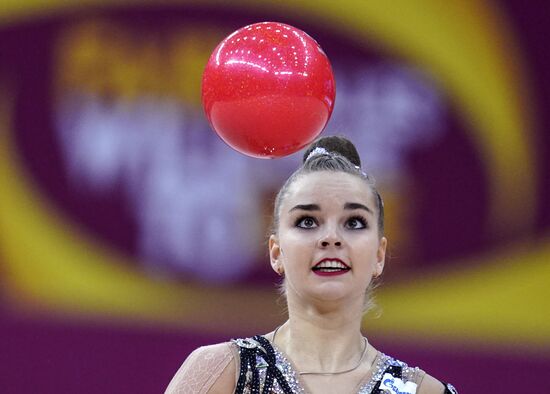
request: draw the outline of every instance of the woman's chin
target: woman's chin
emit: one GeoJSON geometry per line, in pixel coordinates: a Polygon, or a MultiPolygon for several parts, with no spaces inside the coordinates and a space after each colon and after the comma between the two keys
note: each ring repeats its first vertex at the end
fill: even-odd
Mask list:
{"type": "Polygon", "coordinates": [[[339,304],[340,303],[350,303],[355,298],[353,293],[349,287],[342,284],[332,283],[326,283],[318,287],[317,285],[315,289],[312,289],[311,295],[313,300],[319,302],[339,304]]]}

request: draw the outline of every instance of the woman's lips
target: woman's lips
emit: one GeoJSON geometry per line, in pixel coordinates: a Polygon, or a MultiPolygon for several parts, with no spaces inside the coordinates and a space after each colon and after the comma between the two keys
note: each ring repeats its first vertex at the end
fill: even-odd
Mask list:
{"type": "Polygon", "coordinates": [[[341,275],[346,273],[351,270],[350,266],[345,263],[341,260],[337,258],[324,258],[317,263],[312,269],[315,274],[322,276],[328,276],[341,275]]]}
{"type": "Polygon", "coordinates": [[[332,276],[343,275],[349,272],[351,270],[347,269],[345,270],[343,269],[339,270],[329,271],[313,270],[313,271],[316,275],[323,276],[332,276]]]}

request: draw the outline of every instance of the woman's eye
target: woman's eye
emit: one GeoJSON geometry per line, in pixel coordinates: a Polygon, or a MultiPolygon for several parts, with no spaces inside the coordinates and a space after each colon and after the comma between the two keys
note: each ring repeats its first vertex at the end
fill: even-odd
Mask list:
{"type": "Polygon", "coordinates": [[[304,217],[297,220],[296,226],[302,228],[313,228],[317,226],[317,224],[314,218],[310,217],[304,217]]]}
{"type": "Polygon", "coordinates": [[[354,217],[349,219],[346,223],[346,227],[350,229],[363,229],[367,227],[367,223],[365,219],[361,217],[354,217]]]}

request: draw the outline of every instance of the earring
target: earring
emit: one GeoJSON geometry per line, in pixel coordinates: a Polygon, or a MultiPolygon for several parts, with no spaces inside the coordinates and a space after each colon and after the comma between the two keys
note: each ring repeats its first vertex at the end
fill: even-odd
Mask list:
{"type": "Polygon", "coordinates": [[[283,276],[284,274],[284,268],[282,266],[278,266],[277,268],[277,272],[279,276],[283,276]]]}

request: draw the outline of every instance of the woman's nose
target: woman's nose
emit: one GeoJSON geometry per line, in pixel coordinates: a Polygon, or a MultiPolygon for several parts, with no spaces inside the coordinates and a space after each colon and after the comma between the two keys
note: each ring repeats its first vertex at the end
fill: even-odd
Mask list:
{"type": "Polygon", "coordinates": [[[333,246],[340,247],[342,246],[342,242],[341,238],[336,230],[328,230],[319,240],[319,246],[323,248],[328,248],[326,247],[333,246]]]}
{"type": "MultiPolygon", "coordinates": [[[[321,246],[323,247],[327,247],[331,245],[331,242],[326,240],[324,240],[321,242],[321,246]]],[[[334,246],[340,247],[341,246],[341,242],[339,241],[335,241],[333,242],[334,246]]]]}

